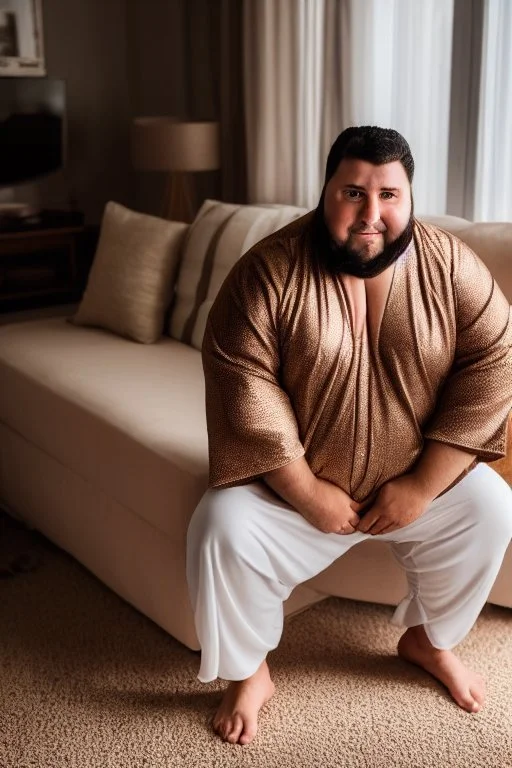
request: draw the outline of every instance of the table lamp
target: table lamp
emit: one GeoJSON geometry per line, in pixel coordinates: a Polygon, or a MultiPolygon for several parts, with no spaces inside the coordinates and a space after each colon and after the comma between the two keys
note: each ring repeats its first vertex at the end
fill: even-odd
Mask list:
{"type": "Polygon", "coordinates": [[[168,173],[161,215],[165,218],[181,221],[191,222],[196,212],[192,172],[211,171],[220,168],[220,139],[219,124],[215,122],[182,122],[172,117],[161,117],[138,117],[133,120],[131,135],[132,162],[135,168],[147,171],[163,171],[168,173]]]}

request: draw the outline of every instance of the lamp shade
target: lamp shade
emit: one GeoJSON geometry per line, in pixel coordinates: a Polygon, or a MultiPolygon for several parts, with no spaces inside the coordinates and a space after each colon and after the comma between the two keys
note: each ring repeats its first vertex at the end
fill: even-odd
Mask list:
{"type": "Polygon", "coordinates": [[[132,162],[135,168],[148,171],[160,171],[187,172],[216,170],[220,167],[219,124],[215,122],[181,122],[171,117],[138,117],[133,120],[131,134],[131,142],[132,162]]]}

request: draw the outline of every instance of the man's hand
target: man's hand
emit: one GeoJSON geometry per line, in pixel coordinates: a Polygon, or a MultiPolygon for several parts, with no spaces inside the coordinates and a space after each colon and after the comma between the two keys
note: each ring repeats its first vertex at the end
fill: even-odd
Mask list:
{"type": "Polygon", "coordinates": [[[363,505],[356,502],[346,493],[336,485],[325,480],[316,478],[315,503],[313,508],[302,511],[302,516],[315,527],[325,533],[350,534],[354,533],[359,523],[360,519],[357,513],[362,509],[363,505]]]}
{"type": "Polygon", "coordinates": [[[377,495],[376,499],[357,527],[359,531],[373,535],[388,533],[411,523],[423,514],[429,504],[442,492],[465,473],[472,464],[475,456],[455,447],[435,441],[427,440],[418,461],[412,471],[384,484],[377,495]]]}
{"type": "Polygon", "coordinates": [[[362,509],[363,505],[356,502],[340,488],[332,483],[322,479],[318,479],[311,471],[303,456],[289,464],[265,474],[263,479],[275,493],[286,501],[312,525],[324,533],[351,534],[355,531],[360,519],[357,513],[362,509]]]}
{"type": "Polygon", "coordinates": [[[427,492],[425,486],[413,474],[401,476],[384,484],[377,495],[375,501],[358,524],[356,530],[373,535],[388,533],[410,524],[421,516],[433,499],[427,492]]]}

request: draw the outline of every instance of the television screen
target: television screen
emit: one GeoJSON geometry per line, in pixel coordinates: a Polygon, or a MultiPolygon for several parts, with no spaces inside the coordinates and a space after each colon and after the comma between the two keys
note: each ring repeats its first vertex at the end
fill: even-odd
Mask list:
{"type": "Polygon", "coordinates": [[[0,186],[11,186],[36,179],[59,169],[64,165],[65,131],[65,86],[64,81],[52,78],[0,78],[0,186]]]}

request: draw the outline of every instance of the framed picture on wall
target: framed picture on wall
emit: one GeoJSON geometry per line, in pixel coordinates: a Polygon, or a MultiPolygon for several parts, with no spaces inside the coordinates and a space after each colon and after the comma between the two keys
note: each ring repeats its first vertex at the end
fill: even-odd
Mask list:
{"type": "Polygon", "coordinates": [[[42,0],[0,0],[0,76],[34,76],[46,74],[44,56],[42,13],[42,0]]]}

